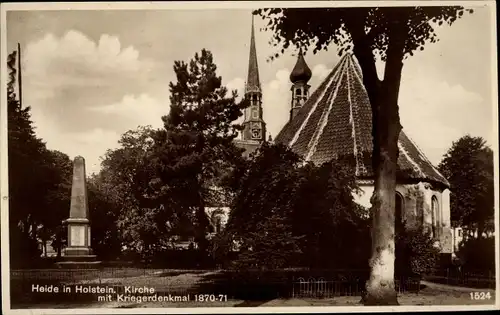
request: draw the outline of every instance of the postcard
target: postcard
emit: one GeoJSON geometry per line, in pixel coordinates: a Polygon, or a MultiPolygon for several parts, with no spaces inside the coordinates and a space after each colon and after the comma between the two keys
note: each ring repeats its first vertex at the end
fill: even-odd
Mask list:
{"type": "Polygon", "coordinates": [[[1,3],[1,158],[2,308],[6,314],[230,313],[467,310],[498,310],[498,266],[499,178],[496,14],[495,1],[404,1],[174,2],[1,3]]]}

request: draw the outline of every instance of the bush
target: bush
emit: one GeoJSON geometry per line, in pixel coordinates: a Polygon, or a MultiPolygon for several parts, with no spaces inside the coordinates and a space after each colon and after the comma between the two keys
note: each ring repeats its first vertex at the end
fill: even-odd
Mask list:
{"type": "Polygon", "coordinates": [[[41,256],[42,252],[37,241],[27,235],[23,233],[17,228],[10,228],[10,262],[11,268],[15,269],[20,268],[31,268],[39,263],[42,258],[41,256]]]}
{"type": "Polygon", "coordinates": [[[434,240],[420,228],[416,229],[406,229],[400,228],[396,236],[396,277],[408,277],[421,276],[428,273],[436,267],[439,261],[440,254],[440,250],[434,246],[434,240]]]}
{"type": "Polygon", "coordinates": [[[235,265],[242,269],[271,269],[293,267],[326,268],[358,268],[367,266],[370,249],[368,222],[360,213],[359,206],[353,201],[352,190],[356,187],[353,169],[348,160],[339,160],[319,166],[310,164],[304,165],[298,156],[285,146],[264,144],[243,170],[237,170],[241,179],[237,185],[233,207],[227,229],[236,239],[240,240],[241,250],[235,265]]]}
{"type": "Polygon", "coordinates": [[[495,270],[495,237],[488,237],[486,238],[472,238],[460,243],[457,255],[460,264],[464,270],[477,271],[484,271],[485,273],[495,270]]]}
{"type": "MultiPolygon", "coordinates": [[[[351,160],[342,158],[317,166],[310,164],[303,165],[298,156],[285,147],[278,145],[263,145],[244,170],[237,173],[241,176],[227,229],[236,239],[240,240],[241,250],[234,264],[235,268],[241,270],[259,269],[264,270],[295,267],[304,267],[309,269],[352,270],[369,270],[368,262],[371,255],[371,221],[368,217],[369,210],[365,209],[354,202],[352,192],[357,188],[351,160]]],[[[439,250],[433,246],[433,240],[421,230],[404,230],[402,224],[396,227],[396,277],[400,279],[422,275],[435,267],[439,257],[439,250]]],[[[363,278],[368,274],[363,272],[363,278]]]]}

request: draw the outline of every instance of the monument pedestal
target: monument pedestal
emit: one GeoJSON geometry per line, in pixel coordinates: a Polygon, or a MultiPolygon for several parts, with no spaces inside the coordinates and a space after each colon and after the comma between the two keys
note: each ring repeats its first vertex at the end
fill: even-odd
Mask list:
{"type": "Polygon", "coordinates": [[[84,256],[91,255],[92,251],[90,247],[90,229],[89,220],[85,218],[70,218],[65,221],[67,225],[68,231],[68,246],[65,250],[65,256],[84,256]]]}
{"type": "Polygon", "coordinates": [[[64,254],[61,261],[56,264],[60,267],[71,268],[96,268],[100,263],[93,254],[90,246],[91,242],[90,228],[87,194],[86,186],[85,163],[83,157],[76,157],[74,162],[73,179],[71,200],[70,217],[62,223],[67,224],[68,232],[68,247],[64,250],[64,254]]]}
{"type": "Polygon", "coordinates": [[[96,260],[96,255],[92,255],[92,250],[90,246],[90,227],[88,219],[80,218],[70,218],[65,221],[68,226],[68,247],[64,249],[64,254],[61,261],[57,263],[59,268],[78,269],[93,269],[98,268],[101,262],[96,260]]]}

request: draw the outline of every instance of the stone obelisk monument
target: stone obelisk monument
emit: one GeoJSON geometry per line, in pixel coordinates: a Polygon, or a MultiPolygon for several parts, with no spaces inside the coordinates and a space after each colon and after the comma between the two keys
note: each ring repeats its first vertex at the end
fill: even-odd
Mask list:
{"type": "Polygon", "coordinates": [[[74,160],[71,199],[69,218],[63,222],[67,224],[68,234],[68,245],[65,249],[63,258],[65,260],[60,264],[67,265],[78,265],[78,267],[82,267],[86,265],[94,265],[98,263],[94,260],[96,256],[92,254],[89,215],[88,200],[86,182],[85,161],[83,157],[77,156],[74,160]]]}

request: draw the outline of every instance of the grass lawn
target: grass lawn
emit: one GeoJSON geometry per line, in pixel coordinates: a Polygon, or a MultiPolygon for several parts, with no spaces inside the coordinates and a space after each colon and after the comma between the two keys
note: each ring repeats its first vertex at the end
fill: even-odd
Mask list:
{"type": "MultiPolygon", "coordinates": [[[[195,307],[268,307],[275,306],[279,307],[296,306],[359,306],[360,296],[341,296],[330,298],[291,298],[287,299],[270,297],[266,300],[247,299],[239,295],[228,296],[228,301],[197,302],[194,297],[196,293],[217,294],[207,283],[208,279],[213,279],[219,277],[221,272],[213,271],[149,270],[145,271],[123,269],[118,271],[106,271],[99,273],[99,277],[79,275],[70,279],[57,279],[57,283],[99,286],[117,288],[117,293],[125,293],[122,288],[129,286],[154,288],[155,292],[162,296],[170,294],[178,296],[189,296],[189,301],[180,302],[153,302],[117,301],[116,294],[111,301],[98,301],[97,295],[87,295],[83,301],[78,295],[72,299],[62,296],[57,299],[49,300],[38,294],[32,293],[12,302],[12,308],[20,309],[25,308],[140,308],[195,307]]],[[[460,305],[495,304],[495,291],[490,289],[472,289],[427,282],[423,282],[422,290],[418,293],[403,293],[399,295],[399,304],[404,305],[460,305]],[[490,292],[491,300],[472,300],[469,292],[490,292]]],[[[42,273],[39,277],[27,279],[25,274],[22,280],[25,288],[24,293],[34,282],[51,279],[49,274],[42,273]]],[[[224,290],[232,287],[223,287],[224,290]]],[[[14,287],[15,282],[11,282],[14,287]]]]}
{"type": "MultiPolygon", "coordinates": [[[[103,307],[142,307],[153,308],[176,307],[274,307],[319,306],[360,306],[360,296],[339,296],[341,297],[328,298],[276,299],[265,301],[251,301],[233,300],[223,303],[217,302],[205,303],[193,302],[195,301],[180,303],[146,303],[131,305],[121,305],[115,302],[103,307]]],[[[406,293],[398,295],[398,300],[401,306],[436,305],[495,305],[495,290],[482,290],[472,289],[472,292],[477,291],[489,292],[491,296],[491,300],[471,300],[469,290],[465,288],[448,286],[434,285],[430,283],[426,283],[426,287],[418,293],[406,293]]]]}

